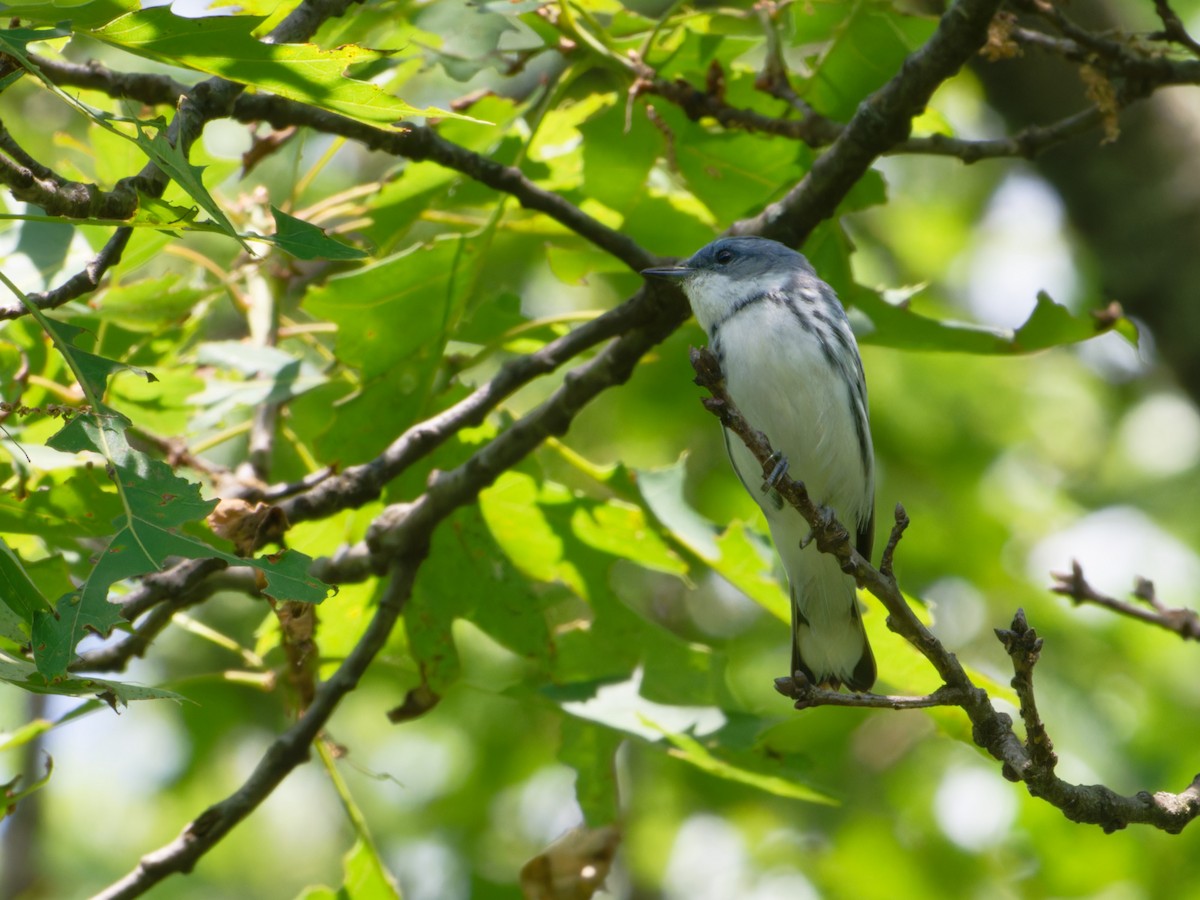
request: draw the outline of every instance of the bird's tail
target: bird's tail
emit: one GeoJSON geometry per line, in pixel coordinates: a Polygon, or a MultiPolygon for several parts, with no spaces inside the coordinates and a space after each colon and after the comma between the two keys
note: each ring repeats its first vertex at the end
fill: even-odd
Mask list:
{"type": "Polygon", "coordinates": [[[794,550],[787,566],[792,601],[793,625],[792,671],[802,671],[813,684],[835,687],[843,684],[855,691],[868,691],[876,679],[875,661],[865,633],[853,578],[845,574],[834,556],[819,552],[815,546],[794,550]]]}

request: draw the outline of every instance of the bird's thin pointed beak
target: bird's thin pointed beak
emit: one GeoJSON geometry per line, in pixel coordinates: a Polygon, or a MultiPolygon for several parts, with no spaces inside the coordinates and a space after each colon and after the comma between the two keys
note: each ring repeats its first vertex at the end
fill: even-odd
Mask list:
{"type": "Polygon", "coordinates": [[[645,269],[641,272],[644,276],[675,280],[685,277],[692,272],[692,269],[685,266],[675,266],[671,267],[658,267],[645,269]]]}

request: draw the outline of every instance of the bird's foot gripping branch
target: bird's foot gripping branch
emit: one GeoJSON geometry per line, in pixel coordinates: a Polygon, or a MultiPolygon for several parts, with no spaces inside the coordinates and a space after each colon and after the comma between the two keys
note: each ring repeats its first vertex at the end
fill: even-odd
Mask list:
{"type": "MultiPolygon", "coordinates": [[[[898,503],[894,524],[878,570],[856,550],[848,532],[827,509],[814,502],[803,483],[782,472],[773,487],[811,526],[819,551],[834,555],[847,573],[883,604],[888,614],[887,627],[918,650],[942,678],[943,684],[929,695],[903,696],[868,693],[845,693],[813,685],[799,672],[775,680],[775,689],[795,702],[796,709],[824,706],[908,709],[948,706],[961,707],[972,723],[972,740],[1002,764],[1002,774],[1011,781],[1024,783],[1030,795],[1054,805],[1071,821],[1098,825],[1109,833],[1133,824],[1144,824],[1176,834],[1200,815],[1200,774],[1180,793],[1142,791],[1128,797],[1102,785],[1078,785],[1063,781],[1056,773],[1057,756],[1036,704],[1032,674],[1044,645],[1019,609],[1009,628],[995,631],[1011,660],[1014,674],[1012,684],[1019,700],[1024,736],[1018,734],[1011,716],[997,710],[986,690],[976,685],[958,660],[918,618],[899,589],[893,570],[894,551],[910,520],[898,503]]],[[[779,462],[765,435],[748,422],[726,393],[718,360],[708,349],[692,349],[691,359],[698,385],[710,392],[703,405],[746,445],[762,465],[764,478],[771,476],[779,462]]]]}

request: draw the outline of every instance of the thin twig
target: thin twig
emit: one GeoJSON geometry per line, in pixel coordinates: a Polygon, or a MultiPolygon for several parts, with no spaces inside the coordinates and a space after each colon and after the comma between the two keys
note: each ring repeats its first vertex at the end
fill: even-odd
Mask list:
{"type": "Polygon", "coordinates": [[[132,658],[144,656],[154,640],[170,623],[175,613],[205,601],[218,592],[232,591],[258,597],[261,593],[257,579],[250,568],[243,567],[224,570],[198,580],[185,590],[168,596],[165,601],[153,607],[128,635],[102,648],[82,654],[69,668],[71,672],[112,672],[124,670],[132,658]]]}
{"type": "Polygon", "coordinates": [[[1200,56],[1200,44],[1188,32],[1179,16],[1171,7],[1168,0],[1154,0],[1155,9],[1164,26],[1164,30],[1160,33],[1150,35],[1151,39],[1164,39],[1181,45],[1194,55],[1200,56]]]}
{"type": "MultiPolygon", "coordinates": [[[[972,722],[972,740],[1002,764],[1001,772],[1010,780],[1023,782],[1030,794],[1050,802],[1072,821],[1100,825],[1107,833],[1134,824],[1145,824],[1175,834],[1200,815],[1200,775],[1180,794],[1142,792],[1133,796],[1122,795],[1103,785],[1076,785],[1062,780],[1055,774],[1053,747],[1038,714],[1033,692],[1032,669],[1042,644],[1019,612],[1011,630],[996,633],[1011,651],[1015,670],[1014,684],[1021,699],[1027,742],[1016,735],[1011,718],[995,709],[986,691],[974,684],[957,659],[913,613],[894,579],[875,569],[855,549],[849,533],[829,509],[813,504],[802,484],[785,474],[774,483],[775,490],[810,524],[819,550],[834,555],[846,573],[850,574],[886,607],[888,627],[915,647],[942,677],[944,685],[926,698],[900,698],[837,700],[826,692],[815,693],[792,677],[776,680],[777,691],[796,697],[798,707],[829,704],[889,706],[894,699],[902,710],[935,698],[960,706],[972,722]]],[[[766,437],[747,422],[727,395],[717,360],[708,350],[695,350],[692,355],[698,383],[712,394],[703,404],[746,445],[763,467],[764,477],[775,468],[774,452],[766,437]]]]}
{"type": "Polygon", "coordinates": [[[920,696],[883,695],[871,693],[849,693],[821,688],[811,684],[800,672],[795,675],[775,679],[775,688],[781,694],[795,701],[795,708],[799,710],[821,706],[834,706],[856,708],[872,708],[900,710],[930,708],[942,706],[961,706],[965,698],[961,690],[944,685],[931,694],[920,696]]]}
{"type": "Polygon", "coordinates": [[[914,154],[952,156],[968,164],[987,159],[1006,158],[1019,158],[1032,159],[1053,146],[1094,129],[1103,121],[1104,115],[1097,108],[1091,108],[1067,117],[1049,126],[1031,126],[1009,137],[987,140],[966,140],[939,134],[908,138],[888,151],[889,155],[914,154]]]}
{"type": "Polygon", "coordinates": [[[1186,640],[1200,641],[1200,612],[1187,608],[1168,608],[1160,602],[1154,592],[1152,583],[1140,579],[1134,594],[1146,605],[1139,605],[1117,599],[1099,592],[1088,583],[1078,562],[1073,560],[1071,573],[1052,573],[1055,582],[1050,589],[1057,593],[1069,597],[1077,603],[1089,603],[1106,608],[1113,612],[1157,626],[1177,634],[1186,640]]]}
{"type": "Polygon", "coordinates": [[[1052,774],[1057,763],[1057,757],[1054,753],[1053,746],[1038,712],[1033,685],[1033,670],[1040,656],[1043,643],[1034,629],[1028,625],[1023,609],[1018,609],[1009,629],[995,629],[995,633],[1009,655],[1014,671],[1012,684],[1020,703],[1020,713],[1026,732],[1026,745],[1033,763],[1045,772],[1052,774]]]}
{"type": "Polygon", "coordinates": [[[895,551],[905,531],[910,524],[910,520],[902,503],[897,503],[894,512],[894,524],[889,536],[887,543],[882,554],[879,570],[886,577],[895,581],[893,570],[895,551]]]}

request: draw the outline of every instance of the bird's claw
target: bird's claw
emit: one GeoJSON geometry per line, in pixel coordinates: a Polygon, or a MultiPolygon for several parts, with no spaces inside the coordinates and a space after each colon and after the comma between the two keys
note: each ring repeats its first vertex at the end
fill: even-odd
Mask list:
{"type": "Polygon", "coordinates": [[[767,493],[776,487],[778,483],[788,471],[789,463],[785,455],[780,451],[775,451],[770,458],[769,461],[773,463],[773,467],[770,473],[766,477],[762,486],[762,492],[767,493]]]}

